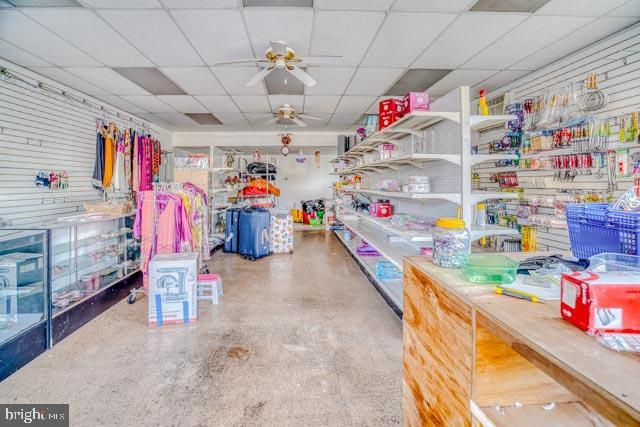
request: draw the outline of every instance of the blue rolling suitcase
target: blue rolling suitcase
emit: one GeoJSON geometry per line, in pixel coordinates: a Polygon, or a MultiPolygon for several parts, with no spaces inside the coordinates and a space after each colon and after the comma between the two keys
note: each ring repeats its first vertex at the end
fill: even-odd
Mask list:
{"type": "Polygon", "coordinates": [[[239,227],[239,216],[240,208],[229,208],[226,212],[225,237],[224,247],[224,251],[228,253],[237,253],[238,251],[239,233],[238,235],[239,227]]]}
{"type": "Polygon", "coordinates": [[[270,243],[269,239],[270,227],[270,214],[267,209],[259,208],[245,208],[240,211],[239,218],[239,233],[238,252],[244,258],[253,260],[270,255],[270,243]]]}

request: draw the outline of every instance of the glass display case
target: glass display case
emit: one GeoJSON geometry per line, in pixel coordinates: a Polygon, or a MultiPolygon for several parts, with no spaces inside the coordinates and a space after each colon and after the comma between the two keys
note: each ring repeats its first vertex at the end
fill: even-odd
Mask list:
{"type": "MultiPolygon", "coordinates": [[[[0,228],[0,358],[13,357],[10,353],[18,347],[22,349],[20,357],[30,353],[34,358],[42,346],[46,349],[69,334],[127,294],[136,281],[139,270],[140,244],[133,236],[134,215],[108,216],[101,214],[80,214],[40,224],[0,228]]],[[[0,380],[6,373],[0,372],[0,380]]]]}

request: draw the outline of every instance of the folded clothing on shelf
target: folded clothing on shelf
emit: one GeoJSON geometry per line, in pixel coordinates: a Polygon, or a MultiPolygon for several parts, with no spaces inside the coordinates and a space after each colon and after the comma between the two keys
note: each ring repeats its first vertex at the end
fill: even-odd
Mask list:
{"type": "Polygon", "coordinates": [[[375,273],[377,278],[382,280],[386,280],[401,279],[402,277],[402,272],[390,262],[386,261],[377,261],[375,267],[375,273]]]}
{"type": "Polygon", "coordinates": [[[380,254],[376,249],[371,246],[365,241],[363,241],[361,246],[357,247],[356,251],[359,256],[380,256],[380,254]]]}

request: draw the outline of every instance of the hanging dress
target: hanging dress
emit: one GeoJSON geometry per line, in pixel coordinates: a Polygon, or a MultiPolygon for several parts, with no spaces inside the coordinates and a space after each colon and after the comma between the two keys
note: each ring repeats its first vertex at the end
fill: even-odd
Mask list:
{"type": "Polygon", "coordinates": [[[113,133],[114,133],[115,127],[112,122],[109,126],[107,133],[106,131],[104,150],[104,173],[102,183],[104,189],[109,188],[112,180],[114,163],[115,145],[113,133]]]}
{"type": "Polygon", "coordinates": [[[119,134],[116,149],[116,154],[114,166],[113,179],[113,185],[114,191],[122,193],[127,192],[127,185],[125,172],[124,155],[125,146],[124,139],[124,135],[119,134]]]}
{"type": "Polygon", "coordinates": [[[136,195],[140,190],[140,183],[139,172],[140,168],[139,147],[139,140],[138,132],[134,132],[133,142],[132,171],[132,190],[136,195]]]}
{"type": "Polygon", "coordinates": [[[132,137],[132,133],[130,129],[126,129],[124,137],[124,167],[125,173],[126,191],[129,191],[132,187],[131,161],[132,137]]]}
{"type": "Polygon", "coordinates": [[[93,173],[92,176],[92,183],[94,187],[98,188],[102,188],[103,183],[104,169],[104,155],[105,141],[103,133],[105,128],[101,124],[96,131],[96,154],[93,173]]]}

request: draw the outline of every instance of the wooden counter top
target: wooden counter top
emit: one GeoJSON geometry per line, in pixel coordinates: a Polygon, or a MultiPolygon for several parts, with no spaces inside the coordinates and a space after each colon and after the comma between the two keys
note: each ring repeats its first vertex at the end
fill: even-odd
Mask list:
{"type": "MultiPolygon", "coordinates": [[[[474,324],[484,328],[539,369],[548,375],[605,418],[618,425],[640,425],[640,357],[627,353],[619,353],[605,347],[595,339],[561,318],[558,301],[535,303],[495,294],[493,285],[480,285],[469,283],[460,271],[435,266],[429,259],[422,257],[406,257],[404,266],[415,268],[415,272],[421,272],[443,289],[455,296],[471,308],[474,324]]],[[[529,257],[538,254],[520,254],[515,258],[529,257]]],[[[408,305],[405,301],[405,315],[408,305]]],[[[405,287],[407,278],[405,274],[405,287]]]]}

